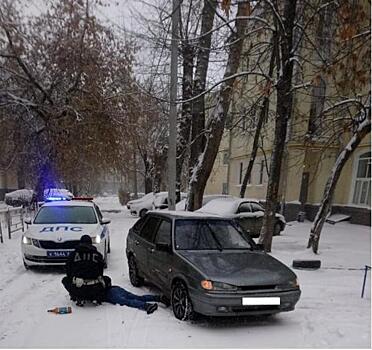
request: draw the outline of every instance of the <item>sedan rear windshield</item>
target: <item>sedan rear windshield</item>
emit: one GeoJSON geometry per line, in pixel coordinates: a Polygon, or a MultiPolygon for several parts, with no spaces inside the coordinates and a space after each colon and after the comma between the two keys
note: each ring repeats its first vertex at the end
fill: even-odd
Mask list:
{"type": "Polygon", "coordinates": [[[69,223],[74,224],[96,224],[97,220],[96,215],[92,207],[79,206],[55,206],[51,207],[42,207],[36,217],[34,221],[35,224],[52,224],[56,223],[61,224],[65,224],[69,223]]]}
{"type": "Polygon", "coordinates": [[[222,220],[177,220],[175,228],[175,241],[176,249],[181,250],[213,250],[236,249],[252,249],[252,244],[243,238],[239,231],[234,227],[230,221],[222,220]]]}

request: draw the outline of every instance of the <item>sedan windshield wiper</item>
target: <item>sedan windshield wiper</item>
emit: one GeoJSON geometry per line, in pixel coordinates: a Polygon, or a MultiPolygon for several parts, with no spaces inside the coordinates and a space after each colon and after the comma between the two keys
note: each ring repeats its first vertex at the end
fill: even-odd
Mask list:
{"type": "Polygon", "coordinates": [[[210,231],[213,237],[213,239],[214,239],[219,250],[219,251],[223,251],[223,248],[221,244],[218,240],[215,233],[212,229],[209,223],[206,223],[206,224],[210,231]]]}

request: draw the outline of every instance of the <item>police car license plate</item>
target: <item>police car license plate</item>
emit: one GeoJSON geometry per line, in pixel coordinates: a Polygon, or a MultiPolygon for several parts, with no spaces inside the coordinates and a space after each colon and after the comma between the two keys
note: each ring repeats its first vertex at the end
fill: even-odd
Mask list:
{"type": "Polygon", "coordinates": [[[71,251],[47,251],[47,257],[68,257],[70,255],[71,251]]]}
{"type": "Polygon", "coordinates": [[[242,300],[242,305],[247,306],[259,306],[276,305],[280,305],[280,297],[243,297],[242,300]]]}

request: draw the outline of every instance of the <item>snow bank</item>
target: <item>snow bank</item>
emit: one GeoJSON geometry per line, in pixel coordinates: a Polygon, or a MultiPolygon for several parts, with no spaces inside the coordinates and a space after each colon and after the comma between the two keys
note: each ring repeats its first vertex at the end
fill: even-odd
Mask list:
{"type": "MultiPolygon", "coordinates": [[[[71,302],[61,283],[63,273],[54,270],[24,271],[20,249],[21,232],[16,232],[11,240],[5,239],[5,243],[0,245],[0,314],[0,348],[369,348],[371,344],[371,328],[370,309],[371,303],[370,274],[364,299],[360,298],[363,276],[363,267],[371,261],[370,247],[371,235],[369,227],[342,223],[335,225],[325,224],[320,243],[320,253],[317,257],[306,246],[311,223],[296,223],[289,223],[281,236],[274,237],[272,255],[289,265],[297,258],[319,258],[322,262],[322,268],[315,271],[295,270],[303,293],[295,311],[266,318],[251,317],[247,318],[212,319],[202,318],[193,322],[183,322],[175,319],[170,308],[162,306],[152,315],[136,309],[106,304],[96,307],[78,308],[71,302]],[[72,306],[73,312],[67,315],[53,315],[45,311],[53,306],[72,306]]],[[[134,288],[129,281],[125,250],[127,231],[138,220],[130,216],[127,209],[122,207],[122,213],[107,213],[113,222],[110,226],[112,251],[109,257],[109,265],[105,273],[111,277],[114,284],[119,285],[137,294],[154,293],[155,289],[149,286],[134,288]]],[[[103,210],[115,205],[117,199],[113,202],[97,200],[103,210]]]]}

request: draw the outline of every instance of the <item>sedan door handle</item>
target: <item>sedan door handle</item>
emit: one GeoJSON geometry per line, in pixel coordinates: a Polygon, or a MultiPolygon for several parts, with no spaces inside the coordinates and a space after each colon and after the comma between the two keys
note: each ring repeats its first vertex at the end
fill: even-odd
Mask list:
{"type": "Polygon", "coordinates": [[[148,248],[148,250],[151,254],[152,253],[154,252],[154,248],[148,248]]]}
{"type": "Polygon", "coordinates": [[[139,241],[136,240],[135,243],[137,245],[139,245],[139,241]]]}

